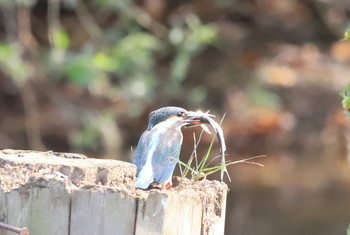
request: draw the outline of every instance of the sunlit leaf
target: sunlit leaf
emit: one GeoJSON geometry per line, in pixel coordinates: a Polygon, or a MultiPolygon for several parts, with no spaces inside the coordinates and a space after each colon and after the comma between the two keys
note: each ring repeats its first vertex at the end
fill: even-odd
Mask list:
{"type": "Polygon", "coordinates": [[[33,70],[33,68],[27,63],[23,60],[21,56],[21,52],[20,48],[17,47],[10,44],[7,44],[3,43],[5,44],[0,44],[0,65],[5,73],[9,75],[17,84],[22,84],[28,79],[31,74],[33,70]]]}
{"type": "Polygon", "coordinates": [[[96,67],[100,69],[108,71],[112,71],[117,69],[117,64],[115,63],[113,63],[113,59],[105,53],[99,52],[100,53],[96,53],[93,57],[93,62],[96,67]]]}
{"type": "Polygon", "coordinates": [[[344,111],[345,115],[350,115],[350,82],[346,87],[343,92],[340,93],[340,95],[343,99],[342,100],[342,107],[346,110],[344,111]]]}
{"type": "Polygon", "coordinates": [[[344,39],[343,37],[342,41],[350,40],[350,30],[347,30],[344,35],[344,39]]]}
{"type": "Polygon", "coordinates": [[[342,104],[343,108],[349,111],[350,111],[350,97],[347,97],[342,100],[342,104]]]}
{"type": "Polygon", "coordinates": [[[195,31],[195,36],[198,41],[205,44],[209,44],[213,42],[216,38],[217,33],[215,28],[214,25],[203,25],[199,27],[195,31]]]}
{"type": "Polygon", "coordinates": [[[53,43],[56,48],[64,50],[68,48],[70,43],[70,39],[68,33],[62,28],[59,29],[54,31],[52,35],[53,37],[53,43]]]}
{"type": "Polygon", "coordinates": [[[3,61],[8,60],[12,57],[14,52],[13,51],[10,45],[8,44],[0,44],[0,61],[3,61]]]}

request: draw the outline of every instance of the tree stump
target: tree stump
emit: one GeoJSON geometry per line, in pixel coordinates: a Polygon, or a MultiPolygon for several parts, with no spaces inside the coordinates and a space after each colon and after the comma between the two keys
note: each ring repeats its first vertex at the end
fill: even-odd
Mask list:
{"type": "MultiPolygon", "coordinates": [[[[92,159],[80,154],[10,150],[2,150],[0,154],[0,222],[19,227],[27,227],[31,235],[49,234],[56,235],[107,234],[119,234],[123,235],[134,234],[224,234],[224,227],[227,186],[223,183],[217,181],[185,182],[170,190],[162,190],[158,189],[146,190],[135,189],[135,183],[136,165],[116,160],[92,159]]],[[[9,235],[14,233],[0,227],[0,235],[9,235]]]]}

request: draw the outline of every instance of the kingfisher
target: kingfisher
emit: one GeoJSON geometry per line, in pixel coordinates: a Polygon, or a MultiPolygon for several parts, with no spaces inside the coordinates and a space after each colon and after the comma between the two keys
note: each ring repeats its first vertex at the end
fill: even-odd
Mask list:
{"type": "Polygon", "coordinates": [[[180,107],[168,106],[151,112],[149,115],[149,122],[147,128],[140,137],[135,153],[133,162],[137,167],[137,171],[136,188],[145,189],[149,188],[150,185],[155,183],[158,187],[162,188],[165,187],[170,188],[172,175],[179,158],[181,147],[183,140],[183,135],[181,131],[182,127],[190,125],[196,125],[201,122],[194,116],[195,112],[188,111],[180,107]]]}

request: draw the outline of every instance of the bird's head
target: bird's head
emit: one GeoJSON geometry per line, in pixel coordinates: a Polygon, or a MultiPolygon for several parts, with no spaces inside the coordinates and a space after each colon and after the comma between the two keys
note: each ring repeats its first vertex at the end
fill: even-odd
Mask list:
{"type": "Polygon", "coordinates": [[[187,115],[188,111],[182,108],[178,107],[170,106],[166,106],[168,107],[164,107],[151,112],[149,115],[149,122],[147,130],[149,130],[153,128],[156,125],[171,118],[177,118],[180,120],[185,120],[187,115]]]}
{"type": "Polygon", "coordinates": [[[182,126],[193,126],[208,123],[208,117],[213,117],[213,115],[199,111],[195,112],[191,111],[188,111],[183,108],[172,106],[168,106],[156,110],[151,112],[149,115],[149,123],[147,129],[147,130],[151,130],[154,126],[167,120],[172,119],[182,126]]]}

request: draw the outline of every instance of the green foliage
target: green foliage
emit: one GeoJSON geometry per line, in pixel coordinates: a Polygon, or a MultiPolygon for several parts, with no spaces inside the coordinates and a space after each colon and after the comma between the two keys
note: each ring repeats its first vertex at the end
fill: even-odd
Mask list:
{"type": "Polygon", "coordinates": [[[112,49],[111,57],[115,62],[115,66],[116,72],[122,75],[127,75],[140,71],[144,72],[151,69],[154,63],[153,52],[158,49],[159,43],[157,39],[152,35],[147,33],[143,33],[139,32],[139,33],[132,34],[125,37],[116,44],[114,46],[112,49]]]}
{"type": "MultiPolygon", "coordinates": [[[[181,92],[181,84],[187,73],[191,59],[209,45],[214,43],[217,38],[216,25],[204,24],[194,14],[184,18],[177,17],[171,22],[169,28],[164,27],[162,33],[158,34],[151,24],[151,18],[131,1],[92,0],[87,2],[71,1],[67,6],[76,11],[79,19],[76,26],[84,29],[91,38],[86,38],[84,43],[76,43],[77,35],[70,30],[72,35],[69,35],[65,28],[69,27],[59,18],[56,23],[48,22],[48,29],[51,47],[40,47],[40,55],[36,57],[39,61],[34,61],[36,65],[35,73],[40,72],[45,76],[66,80],[73,85],[94,91],[100,89],[102,82],[106,90],[100,94],[109,97],[115,96],[116,92],[121,92],[120,96],[130,100],[153,101],[155,92],[154,88],[163,83],[154,67],[158,60],[170,59],[170,82],[165,83],[166,89],[173,91],[169,95],[177,96],[181,92]],[[118,19],[103,27],[99,25],[98,18],[91,17],[95,13],[90,11],[89,5],[96,7],[101,15],[118,15],[118,19]],[[110,83],[110,77],[118,78],[118,83],[110,83]],[[92,35],[97,33],[101,39],[97,41],[92,35]],[[87,10],[77,10],[82,7],[87,10]]],[[[31,71],[31,65],[26,64],[21,58],[21,49],[13,47],[10,43],[2,43],[0,50],[0,63],[8,75],[18,80],[26,80],[31,71]]],[[[191,96],[195,102],[199,102],[206,96],[206,92],[202,89],[197,89],[191,96]]],[[[15,1],[14,5],[21,3],[15,1]]]]}
{"type": "Polygon", "coordinates": [[[98,52],[93,55],[93,65],[98,69],[103,70],[101,71],[111,72],[115,70],[116,68],[115,62],[114,61],[111,56],[106,53],[102,52],[98,52]]]}
{"type": "Polygon", "coordinates": [[[82,126],[72,131],[70,138],[71,148],[75,151],[94,151],[96,152],[102,149],[107,152],[109,151],[114,152],[118,150],[121,140],[120,133],[115,121],[116,119],[116,111],[112,109],[108,108],[98,112],[94,112],[88,111],[84,112],[80,117],[82,121],[82,126]]]}
{"type": "Polygon", "coordinates": [[[350,235],[350,223],[347,229],[347,235],[350,235]]]}
{"type": "Polygon", "coordinates": [[[84,149],[95,150],[98,148],[99,144],[100,133],[99,133],[98,129],[91,125],[88,125],[78,132],[72,134],[71,141],[72,146],[75,150],[80,151],[84,149]]]}
{"type": "MultiPolygon", "coordinates": [[[[344,108],[344,112],[350,119],[350,83],[345,87],[344,91],[339,94],[342,98],[342,107],[344,108]]],[[[350,30],[347,30],[344,35],[344,39],[342,41],[346,40],[350,40],[350,30]]]]}
{"type": "Polygon", "coordinates": [[[21,49],[18,45],[14,44],[7,43],[4,43],[0,44],[0,65],[4,72],[9,76],[19,85],[23,84],[31,73],[32,69],[28,63],[25,63],[21,57],[21,49]]]}
{"type": "Polygon", "coordinates": [[[171,73],[170,77],[173,82],[179,83],[185,78],[191,59],[204,48],[208,45],[213,44],[217,38],[217,34],[215,26],[209,24],[205,25],[201,23],[199,19],[195,16],[190,16],[185,22],[187,23],[182,26],[176,26],[171,29],[169,35],[169,41],[174,45],[176,50],[176,54],[172,63],[171,73]]]}
{"type": "Polygon", "coordinates": [[[344,35],[344,39],[343,37],[342,41],[350,40],[350,30],[347,30],[344,35]]]}
{"type": "MultiPolygon", "coordinates": [[[[80,151],[84,150],[95,151],[100,147],[103,132],[100,127],[100,123],[106,119],[106,116],[110,116],[108,111],[103,111],[100,113],[86,112],[81,116],[82,123],[82,127],[73,131],[70,137],[71,147],[76,151],[80,151]]],[[[113,114],[113,119],[115,116],[113,114]]]]}
{"type": "Polygon", "coordinates": [[[54,47],[58,48],[59,49],[64,50],[68,49],[70,43],[70,39],[69,36],[66,31],[62,28],[61,28],[57,30],[54,30],[53,35],[53,43],[54,47]]]}
{"type": "MultiPolygon", "coordinates": [[[[192,58],[216,41],[218,35],[214,24],[204,24],[194,15],[183,17],[174,13],[174,17],[169,17],[170,21],[164,24],[154,21],[142,8],[130,1],[97,0],[81,1],[71,0],[62,5],[53,1],[47,1],[48,16],[42,25],[47,25],[47,30],[33,30],[41,19],[27,23],[33,27],[24,31],[34,39],[25,45],[23,38],[17,38],[7,34],[0,42],[0,69],[17,84],[21,85],[30,79],[34,79],[38,77],[50,79],[53,84],[75,86],[107,100],[125,104],[127,115],[136,116],[143,112],[145,105],[165,96],[169,100],[183,94],[185,88],[182,84],[192,58]],[[168,73],[155,68],[160,64],[171,69],[168,73]],[[75,17],[60,10],[62,7],[74,12],[75,17]],[[166,94],[161,95],[157,87],[165,87],[161,91],[166,94]],[[45,42],[47,35],[49,40],[49,47],[45,42]],[[32,50],[31,46],[35,46],[36,50],[32,50]],[[8,42],[4,38],[12,40],[8,42]]],[[[74,132],[74,138],[71,138],[71,144],[80,148],[84,148],[97,143],[98,133],[92,124],[88,125],[82,121],[81,130],[74,132]]],[[[189,103],[200,103],[207,95],[206,89],[202,86],[188,88],[189,103]]],[[[21,6],[25,1],[16,1],[0,0],[0,7],[4,8],[10,6],[14,9],[21,6]]],[[[36,1],[29,1],[27,5],[28,14],[32,14],[32,7],[40,3],[36,1]]],[[[11,31],[6,28],[5,33],[11,31]]]]}
{"type": "Polygon", "coordinates": [[[342,100],[342,106],[344,109],[344,113],[350,117],[350,82],[346,87],[343,92],[340,93],[340,95],[343,99],[342,100]]]}
{"type": "Polygon", "coordinates": [[[117,11],[125,10],[126,9],[132,5],[131,0],[116,1],[114,0],[90,0],[93,5],[99,7],[112,10],[117,11]]]}
{"type": "Polygon", "coordinates": [[[6,60],[10,59],[13,56],[14,52],[12,47],[8,44],[0,44],[0,61],[3,62],[6,60]]]}
{"type": "Polygon", "coordinates": [[[81,86],[86,86],[90,85],[93,79],[95,78],[93,68],[91,65],[92,64],[91,57],[80,57],[79,55],[79,57],[72,59],[70,63],[67,65],[66,70],[66,74],[69,80],[70,81],[75,84],[81,86]]]}
{"type": "MultiPolygon", "coordinates": [[[[67,51],[65,59],[60,65],[58,71],[62,72],[61,78],[66,78],[71,84],[82,87],[86,87],[91,91],[107,97],[112,97],[119,93],[121,97],[128,99],[137,99],[141,96],[143,100],[148,100],[152,95],[151,90],[155,84],[155,80],[156,76],[153,71],[154,60],[149,58],[154,58],[154,54],[158,49],[160,44],[156,38],[150,34],[141,32],[126,36],[110,47],[110,50],[100,49],[94,48],[90,46],[83,48],[83,50],[76,52],[67,51]],[[110,76],[118,76],[120,83],[116,86],[112,84],[109,79],[110,76]]],[[[58,65],[53,60],[51,65],[58,65]]]]}

